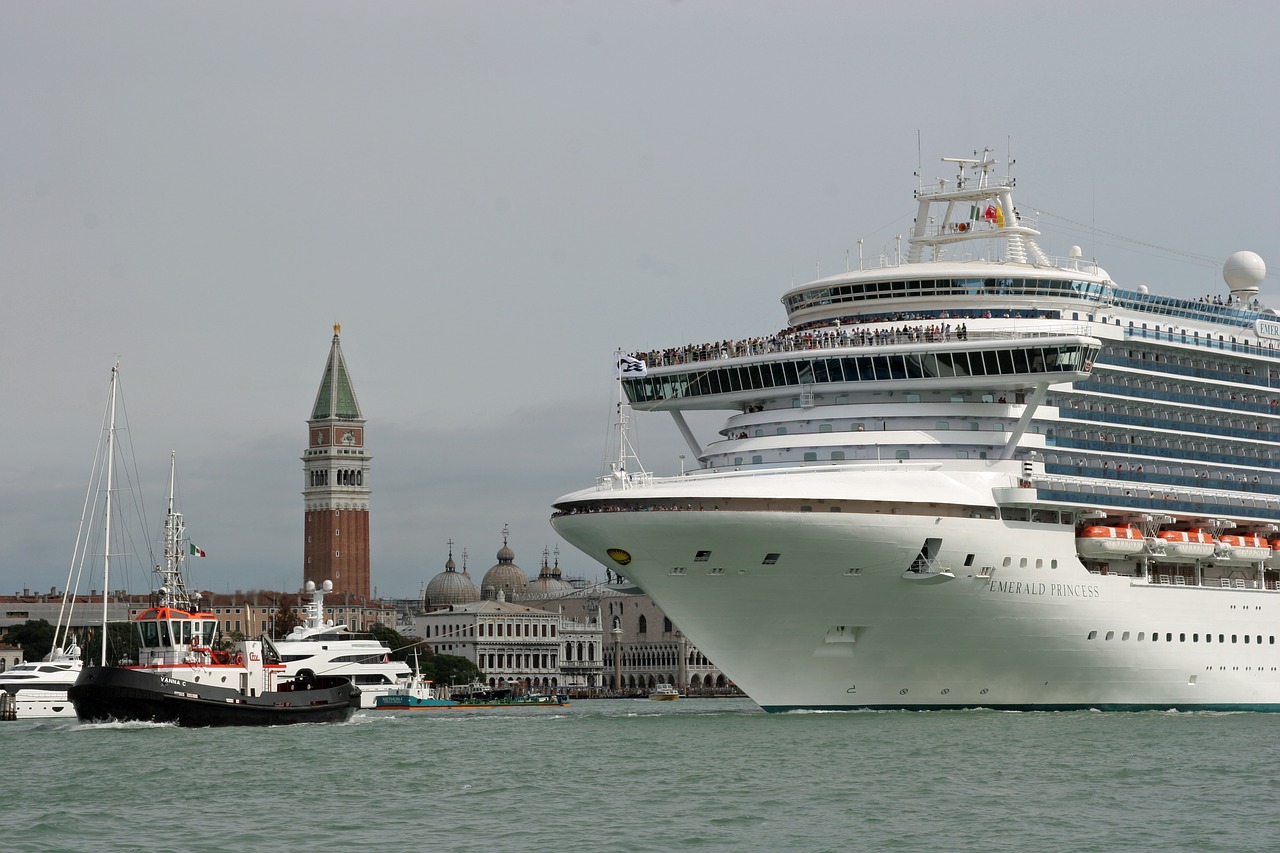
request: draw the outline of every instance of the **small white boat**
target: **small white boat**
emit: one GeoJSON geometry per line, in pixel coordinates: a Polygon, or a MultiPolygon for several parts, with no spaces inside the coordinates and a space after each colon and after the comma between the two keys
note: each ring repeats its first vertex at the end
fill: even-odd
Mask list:
{"type": "Polygon", "coordinates": [[[664,683],[658,684],[648,696],[649,700],[665,701],[674,700],[680,698],[679,692],[673,685],[664,683]]]}

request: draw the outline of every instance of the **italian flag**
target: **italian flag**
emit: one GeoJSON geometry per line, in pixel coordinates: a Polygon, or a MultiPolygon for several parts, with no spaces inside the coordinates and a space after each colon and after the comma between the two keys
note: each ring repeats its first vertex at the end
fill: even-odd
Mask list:
{"type": "Polygon", "coordinates": [[[193,543],[189,547],[191,556],[203,557],[207,556],[206,555],[205,551],[199,548],[193,543]]]}

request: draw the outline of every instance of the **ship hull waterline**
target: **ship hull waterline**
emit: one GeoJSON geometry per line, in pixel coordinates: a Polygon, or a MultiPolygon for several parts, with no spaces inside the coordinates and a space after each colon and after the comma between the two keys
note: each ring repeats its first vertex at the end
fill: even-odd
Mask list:
{"type": "Polygon", "coordinates": [[[1245,630],[1258,639],[1273,627],[1262,618],[1262,591],[1158,586],[1141,577],[1090,574],[1077,558],[1071,526],[966,518],[829,513],[660,511],[559,514],[552,523],[562,537],[640,587],[732,681],[768,711],[870,709],[1146,710],[1151,709],[1280,711],[1280,674],[1270,665],[1274,647],[1231,642],[1245,630]],[[926,536],[943,540],[939,562],[950,570],[926,576],[909,572],[926,536]],[[1191,644],[1191,631],[1214,633],[1228,633],[1222,642],[1191,644]],[[610,549],[627,553],[626,566],[610,557],[610,549]],[[775,552],[777,563],[764,565],[761,557],[775,552]],[[711,552],[705,561],[694,561],[697,552],[711,552]]]}
{"type": "Polygon", "coordinates": [[[81,722],[126,721],[170,722],[191,727],[284,725],[299,723],[344,722],[359,706],[359,692],[347,678],[322,676],[315,679],[310,689],[293,689],[302,685],[291,682],[279,685],[277,690],[251,695],[235,689],[178,680],[142,670],[119,667],[88,667],[68,693],[81,722]]]}

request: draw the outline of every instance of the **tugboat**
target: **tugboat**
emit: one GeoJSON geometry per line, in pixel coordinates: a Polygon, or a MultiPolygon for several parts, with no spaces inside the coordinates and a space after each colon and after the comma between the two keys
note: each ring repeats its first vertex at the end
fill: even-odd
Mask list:
{"type": "Polygon", "coordinates": [[[360,703],[359,691],[348,678],[307,672],[286,680],[284,664],[265,660],[261,641],[241,641],[229,652],[218,647],[219,619],[201,607],[200,593],[188,593],[182,568],[186,556],[182,550],[185,528],[181,514],[174,511],[172,464],[170,494],[165,524],[165,562],[156,568],[163,581],[153,604],[134,620],[140,645],[138,662],[107,666],[105,641],[100,666],[85,666],[68,694],[80,722],[115,721],[171,722],[184,726],[275,725],[309,722],[339,722],[348,719],[360,703]]]}

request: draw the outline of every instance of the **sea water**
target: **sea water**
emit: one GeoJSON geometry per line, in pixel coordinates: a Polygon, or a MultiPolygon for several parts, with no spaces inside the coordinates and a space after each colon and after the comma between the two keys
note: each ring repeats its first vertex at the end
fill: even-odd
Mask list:
{"type": "Polygon", "coordinates": [[[83,725],[63,720],[0,722],[0,851],[30,851],[185,851],[352,851],[387,853],[398,851],[810,851],[1262,851],[1280,848],[1280,774],[1274,742],[1280,717],[1259,714],[1159,713],[854,712],[765,714],[748,700],[582,700],[562,709],[500,709],[466,712],[358,712],[348,723],[259,728],[186,729],[150,724],[83,725]]]}

